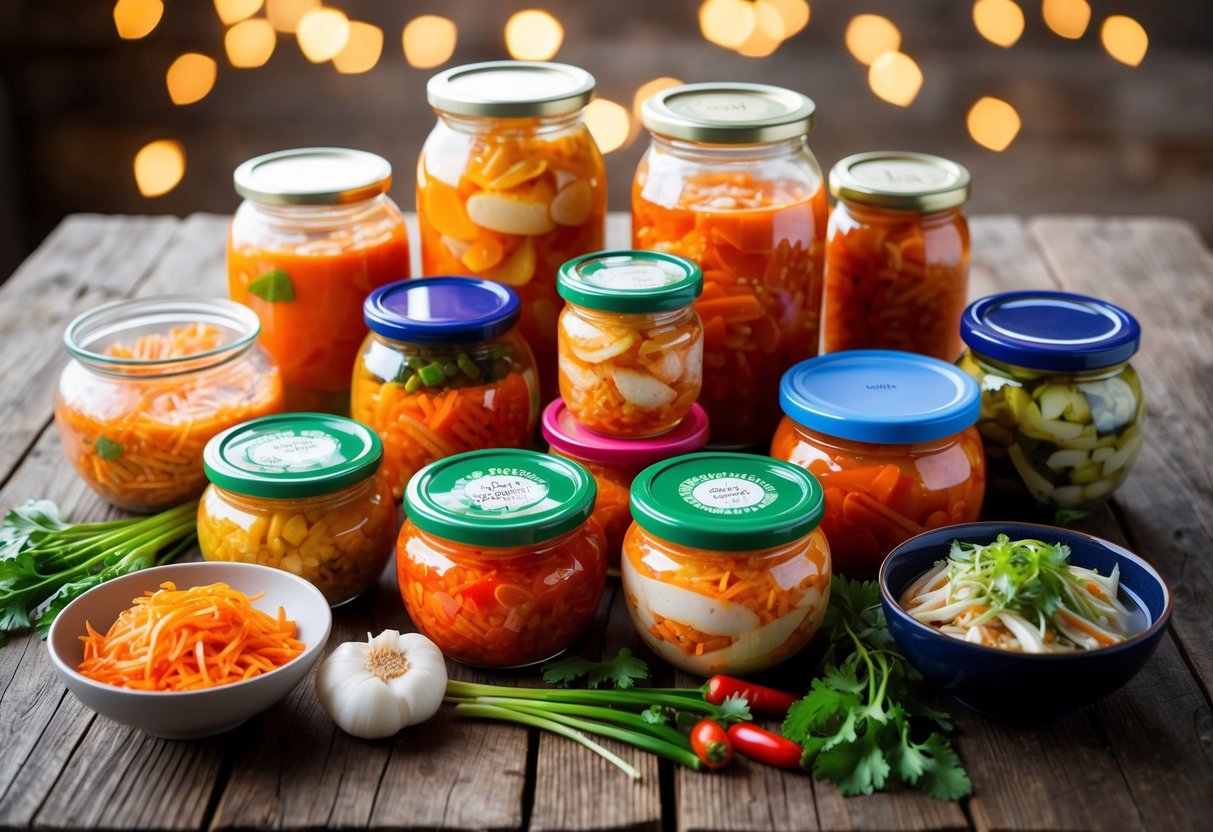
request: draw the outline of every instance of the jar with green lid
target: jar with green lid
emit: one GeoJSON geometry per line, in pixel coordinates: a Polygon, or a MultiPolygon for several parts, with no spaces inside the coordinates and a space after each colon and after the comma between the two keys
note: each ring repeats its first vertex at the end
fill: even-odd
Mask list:
{"type": "Polygon", "coordinates": [[[653,252],[623,250],[594,253],[570,260],[560,268],[556,287],[566,302],[558,329],[560,393],[571,414],[585,427],[606,437],[633,438],[656,436],[676,427],[699,397],[702,380],[703,326],[692,304],[704,288],[700,268],[687,258],[653,252]]]}
{"type": "Polygon", "coordinates": [[[629,612],[643,639],[653,650],[676,667],[705,676],[718,673],[745,674],[768,668],[794,655],[811,640],[821,625],[828,601],[831,571],[829,546],[819,526],[824,512],[824,495],[816,477],[794,464],[755,455],[710,452],[680,456],[648,467],[635,478],[631,491],[632,526],[625,537],[621,575],[629,612]]]}
{"type": "Polygon", "coordinates": [[[830,172],[829,187],[837,202],[830,220],[826,257],[821,350],[826,353],[852,349],[889,349],[914,352],[954,363],[963,349],[959,336],[959,321],[967,300],[970,237],[963,207],[970,193],[970,175],[963,166],[937,156],[920,153],[886,151],[856,154],[841,160],[830,172]]]}
{"type": "Polygon", "coordinates": [[[257,418],[220,433],[206,445],[203,464],[210,483],[200,502],[197,523],[199,546],[205,560],[256,563],[289,571],[313,583],[334,606],[357,597],[376,583],[391,553],[396,527],[396,509],[388,488],[378,475],[383,449],[376,434],[358,422],[338,416],[298,413],[257,418]]]}
{"type": "Polygon", "coordinates": [[[595,613],[605,585],[607,562],[606,540],[601,526],[592,517],[596,496],[595,480],[587,469],[571,460],[524,450],[493,449],[460,454],[430,464],[412,477],[405,494],[406,521],[397,540],[397,564],[400,592],[413,623],[449,657],[468,664],[487,667],[517,667],[544,661],[564,650],[581,635],[595,613]]]}
{"type": "Polygon", "coordinates": [[[1061,523],[1083,516],[1110,496],[1128,475],[1142,447],[1145,404],[1140,380],[1129,360],[1140,347],[1141,329],[1132,314],[1109,302],[1073,293],[1031,290],[997,294],[975,301],[964,312],[960,330],[968,350],[959,363],[981,386],[981,414],[978,424],[989,463],[989,492],[1004,500],[1027,494],[1061,523]]]}

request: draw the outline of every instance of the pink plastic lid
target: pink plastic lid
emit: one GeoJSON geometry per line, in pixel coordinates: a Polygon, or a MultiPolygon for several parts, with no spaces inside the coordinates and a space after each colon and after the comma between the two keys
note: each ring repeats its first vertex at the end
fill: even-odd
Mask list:
{"type": "Polygon", "coordinates": [[[640,439],[621,439],[599,435],[580,425],[566,408],[563,400],[558,398],[545,408],[542,420],[542,435],[555,450],[570,457],[598,463],[642,467],[676,456],[694,452],[703,448],[708,438],[708,419],[706,413],[698,404],[694,404],[681,422],[669,432],[655,437],[640,439]]]}

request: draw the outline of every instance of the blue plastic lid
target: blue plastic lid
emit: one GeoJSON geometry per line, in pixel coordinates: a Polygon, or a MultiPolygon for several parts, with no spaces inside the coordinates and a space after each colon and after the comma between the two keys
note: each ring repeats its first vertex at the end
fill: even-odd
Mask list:
{"type": "Polygon", "coordinates": [[[959,368],[935,358],[907,352],[883,350],[854,350],[834,353],[801,362],[785,372],[780,385],[780,405],[785,414],[804,427],[832,437],[881,444],[903,444],[931,441],[953,435],[976,423],[980,413],[980,389],[976,382],[959,368]]]}
{"type": "Polygon", "coordinates": [[[1125,310],[1108,302],[1082,295],[1053,291],[1016,291],[989,296],[975,301],[966,308],[961,321],[961,337],[971,349],[992,359],[1032,369],[1060,371],[1078,371],[1107,367],[1127,361],[1139,349],[1141,330],[1137,320],[1125,310]]]}
{"type": "Polygon", "coordinates": [[[377,289],[368,296],[364,304],[364,319],[370,330],[388,339],[421,344],[460,344],[486,340],[502,335],[514,326],[520,316],[520,301],[515,292],[507,286],[485,279],[456,276],[443,276],[399,281],[377,289]]]}

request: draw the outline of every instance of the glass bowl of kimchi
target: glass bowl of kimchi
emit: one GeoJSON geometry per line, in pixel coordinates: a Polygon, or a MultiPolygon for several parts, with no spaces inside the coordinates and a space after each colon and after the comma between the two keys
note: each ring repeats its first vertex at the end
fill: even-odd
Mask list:
{"type": "Polygon", "coordinates": [[[284,571],[258,564],[203,562],[155,567],[124,575],[94,587],[70,603],[54,620],[46,644],[58,677],[83,705],[110,719],[165,739],[194,739],[227,732],[285,698],[304,679],[323,652],[333,624],[329,604],[320,591],[304,579],[284,571]],[[100,657],[90,654],[90,640],[97,644],[106,641],[100,657]],[[120,650],[116,643],[135,646],[120,650]],[[175,670],[165,665],[186,665],[175,670]]]}
{"type": "Polygon", "coordinates": [[[1164,632],[1171,612],[1171,593],[1163,577],[1141,557],[1112,542],[1072,530],[1028,523],[984,522],[948,526],[921,534],[896,547],[883,562],[879,575],[881,601],[890,632],[906,659],[930,682],[937,684],[967,707],[997,719],[1024,720],[1053,717],[1093,703],[1127,683],[1150,658],[1164,632]]]}

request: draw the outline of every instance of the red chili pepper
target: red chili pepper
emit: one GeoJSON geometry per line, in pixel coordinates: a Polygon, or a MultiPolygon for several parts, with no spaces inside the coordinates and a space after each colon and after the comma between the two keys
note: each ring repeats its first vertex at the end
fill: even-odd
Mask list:
{"type": "Polygon", "coordinates": [[[719,706],[730,695],[739,694],[747,700],[752,713],[784,717],[798,698],[794,695],[725,675],[716,675],[707,682],[704,691],[706,701],[719,706]]]}
{"type": "Polygon", "coordinates": [[[727,733],[738,753],[760,762],[781,768],[790,769],[799,768],[803,750],[800,745],[779,735],[749,723],[737,723],[730,727],[727,733]]]}
{"type": "Polygon", "coordinates": [[[728,734],[722,726],[710,719],[704,719],[696,724],[691,730],[690,737],[692,748],[701,761],[710,769],[715,770],[723,767],[731,761],[733,754],[733,746],[728,734]]]}

